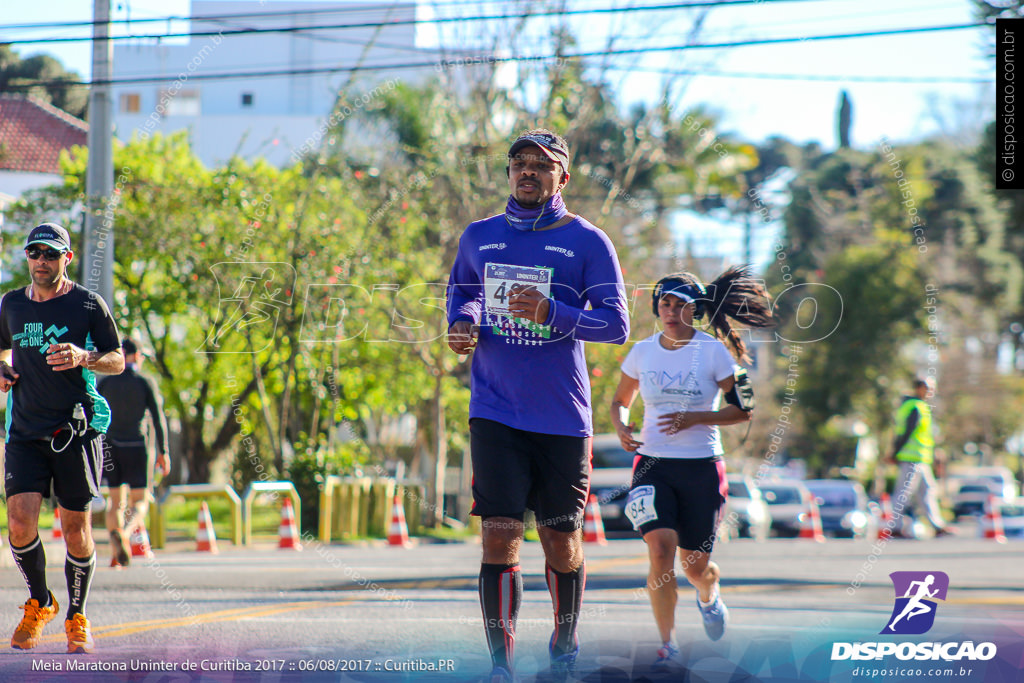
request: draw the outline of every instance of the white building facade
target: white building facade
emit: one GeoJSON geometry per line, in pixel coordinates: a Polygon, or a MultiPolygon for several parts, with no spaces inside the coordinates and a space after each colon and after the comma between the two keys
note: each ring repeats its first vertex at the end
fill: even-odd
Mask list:
{"type": "Polygon", "coordinates": [[[402,65],[432,63],[436,53],[415,48],[415,3],[349,4],[306,2],[239,2],[195,0],[192,4],[192,33],[210,33],[191,37],[186,44],[115,42],[113,81],[159,77],[159,82],[119,83],[112,88],[116,136],[125,141],[134,135],[189,130],[194,152],[208,166],[223,164],[235,154],[247,159],[263,157],[275,165],[288,165],[303,151],[317,148],[326,131],[329,118],[341,91],[347,95],[348,112],[366,106],[399,84],[419,84],[434,74],[433,68],[413,68],[402,65]],[[284,31],[232,34],[245,29],[280,29],[284,31]],[[209,76],[244,73],[258,76],[215,78],[209,76]]]}

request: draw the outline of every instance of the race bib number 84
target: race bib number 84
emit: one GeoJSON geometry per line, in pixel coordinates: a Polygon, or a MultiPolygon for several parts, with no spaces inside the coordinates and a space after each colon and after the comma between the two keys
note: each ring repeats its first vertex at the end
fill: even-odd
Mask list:
{"type": "Polygon", "coordinates": [[[634,529],[639,530],[642,525],[657,519],[657,513],[654,505],[655,497],[655,489],[651,484],[633,488],[628,495],[624,510],[626,516],[632,522],[634,529]]]}

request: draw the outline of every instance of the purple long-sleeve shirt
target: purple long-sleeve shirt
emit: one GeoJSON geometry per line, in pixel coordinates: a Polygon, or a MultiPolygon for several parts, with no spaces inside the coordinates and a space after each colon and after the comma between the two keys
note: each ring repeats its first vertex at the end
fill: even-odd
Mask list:
{"type": "Polygon", "coordinates": [[[460,319],[480,325],[479,339],[472,359],[470,416],[497,421],[514,428],[545,434],[588,436],[592,434],[591,391],[582,342],[625,343],[630,329],[622,274],[614,248],[604,232],[578,216],[562,227],[525,233],[509,226],[503,213],[471,224],[463,233],[447,289],[449,326],[460,319]],[[508,291],[515,284],[533,284],[551,300],[548,317],[543,325],[520,319],[515,321],[506,315],[508,291]]]}

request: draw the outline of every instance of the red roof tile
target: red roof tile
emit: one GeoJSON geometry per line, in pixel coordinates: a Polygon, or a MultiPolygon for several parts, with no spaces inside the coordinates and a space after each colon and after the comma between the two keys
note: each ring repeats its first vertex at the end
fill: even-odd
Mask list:
{"type": "Polygon", "coordinates": [[[88,124],[53,106],[35,97],[0,93],[0,169],[16,171],[60,174],[59,153],[76,145],[86,145],[88,124]]]}

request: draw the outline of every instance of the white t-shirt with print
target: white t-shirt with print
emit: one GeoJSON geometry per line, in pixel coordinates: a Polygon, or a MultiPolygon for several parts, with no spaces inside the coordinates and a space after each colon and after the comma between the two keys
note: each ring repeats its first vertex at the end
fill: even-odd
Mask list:
{"type": "Polygon", "coordinates": [[[628,376],[639,381],[639,389],[645,405],[643,424],[638,440],[644,443],[637,452],[643,455],[662,458],[704,458],[723,454],[718,426],[696,425],[670,436],[659,431],[658,419],[661,415],[681,411],[712,411],[718,409],[721,393],[717,382],[733,375],[737,367],[724,344],[705,332],[695,329],[695,335],[686,346],[671,350],[661,346],[658,333],[635,344],[622,364],[622,371],[628,376]]]}

